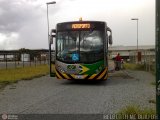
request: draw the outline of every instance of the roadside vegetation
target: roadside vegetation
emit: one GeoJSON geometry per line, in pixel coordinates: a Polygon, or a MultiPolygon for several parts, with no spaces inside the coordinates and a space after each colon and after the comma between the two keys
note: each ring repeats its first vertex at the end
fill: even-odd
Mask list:
{"type": "Polygon", "coordinates": [[[156,86],[156,81],[152,82],[150,84],[154,86],[156,86]]]}
{"type": "MultiPolygon", "coordinates": [[[[124,69],[135,70],[146,71],[145,65],[143,64],[138,64],[128,63],[124,63],[123,65],[124,69]]],[[[156,74],[155,70],[156,72],[155,67],[153,64],[151,67],[150,65],[150,71],[149,72],[155,76],[156,74]]],[[[156,81],[154,79],[154,81],[149,84],[153,85],[156,85],[156,81]]]]}
{"type": "MultiPolygon", "coordinates": [[[[143,64],[138,64],[128,63],[124,63],[123,65],[124,69],[137,70],[147,71],[146,70],[146,66],[143,64]]],[[[155,75],[155,65],[151,65],[150,67],[150,71],[148,71],[154,75],[155,75]]]]}
{"type": "Polygon", "coordinates": [[[31,80],[31,79],[43,76],[49,74],[49,69],[48,65],[37,65],[39,66],[34,67],[36,66],[29,67],[19,68],[1,69],[0,72],[0,88],[1,88],[8,84],[18,82],[16,81],[23,80],[31,80]]]}
{"type": "Polygon", "coordinates": [[[138,70],[145,70],[145,66],[140,64],[126,63],[123,64],[123,65],[125,69],[138,70]]]}
{"type": "Polygon", "coordinates": [[[117,114],[118,114],[119,119],[124,119],[124,117],[128,117],[136,120],[141,119],[149,119],[147,120],[156,118],[156,110],[154,110],[151,108],[146,108],[142,109],[138,106],[134,105],[128,105],[130,106],[126,106],[126,107],[121,109],[117,114]]]}

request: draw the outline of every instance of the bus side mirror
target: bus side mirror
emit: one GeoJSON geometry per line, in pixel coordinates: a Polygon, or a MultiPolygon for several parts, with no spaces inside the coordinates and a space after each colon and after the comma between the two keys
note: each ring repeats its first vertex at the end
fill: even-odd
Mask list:
{"type": "Polygon", "coordinates": [[[55,29],[52,29],[50,33],[50,39],[49,37],[50,43],[51,44],[53,44],[53,38],[55,38],[57,36],[52,34],[57,32],[56,31],[55,29]]]}
{"type": "Polygon", "coordinates": [[[112,35],[109,35],[109,44],[112,45],[113,43],[112,39],[112,35]]]}
{"type": "Polygon", "coordinates": [[[110,33],[110,35],[108,37],[108,41],[111,46],[113,44],[112,35],[112,31],[108,26],[106,31],[109,31],[110,33]]]}
{"type": "Polygon", "coordinates": [[[52,31],[51,29],[52,33],[56,33],[56,29],[52,29],[52,31]]]}

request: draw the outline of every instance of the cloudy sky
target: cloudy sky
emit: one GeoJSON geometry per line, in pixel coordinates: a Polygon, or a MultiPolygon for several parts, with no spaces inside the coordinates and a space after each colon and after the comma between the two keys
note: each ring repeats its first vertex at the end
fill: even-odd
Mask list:
{"type": "MultiPolygon", "coordinates": [[[[57,4],[49,5],[49,16],[50,28],[55,28],[56,23],[70,21],[77,21],[81,16],[85,20],[91,20],[106,21],[108,25],[113,31],[113,45],[136,45],[136,21],[132,21],[131,18],[139,18],[139,45],[155,45],[155,1],[153,0],[55,0],[57,4]]],[[[48,48],[47,25],[46,6],[46,2],[50,2],[52,0],[0,0],[0,50],[25,48],[34,49],[48,48]]]]}

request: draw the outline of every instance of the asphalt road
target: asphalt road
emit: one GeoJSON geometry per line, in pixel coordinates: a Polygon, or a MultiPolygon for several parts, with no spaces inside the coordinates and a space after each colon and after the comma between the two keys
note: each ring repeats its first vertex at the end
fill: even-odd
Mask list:
{"type": "Polygon", "coordinates": [[[55,78],[51,78],[48,76],[46,76],[32,80],[26,81],[21,81],[17,83],[10,85],[6,86],[3,90],[0,90],[0,113],[15,114],[74,114],[107,114],[116,113],[122,108],[128,105],[139,105],[144,108],[144,107],[148,107],[155,108],[155,104],[148,102],[152,99],[155,99],[155,87],[149,83],[153,82],[154,77],[152,75],[145,72],[120,71],[110,74],[110,78],[104,82],[78,82],[63,80],[58,80],[55,78]]]}

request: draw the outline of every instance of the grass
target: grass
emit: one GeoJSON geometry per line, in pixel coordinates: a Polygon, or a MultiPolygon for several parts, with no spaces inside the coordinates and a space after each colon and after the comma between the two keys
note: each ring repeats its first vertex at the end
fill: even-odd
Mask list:
{"type": "Polygon", "coordinates": [[[155,80],[154,82],[151,82],[150,84],[155,86],[156,84],[155,80]]]}
{"type": "MultiPolygon", "coordinates": [[[[124,65],[124,69],[137,70],[139,70],[146,71],[145,66],[144,64],[138,64],[128,63],[124,63],[123,67],[124,65]]],[[[153,74],[155,77],[156,74],[155,69],[155,65],[151,65],[150,67],[150,71],[149,72],[153,74]]]]}
{"type": "Polygon", "coordinates": [[[49,69],[48,65],[40,65],[38,66],[34,67],[36,66],[29,67],[19,68],[1,69],[0,72],[0,88],[3,87],[8,84],[18,82],[16,81],[23,80],[30,80],[34,78],[43,76],[49,74],[49,69]]]}
{"type": "Polygon", "coordinates": [[[150,99],[149,102],[150,103],[156,104],[156,100],[154,99],[150,99]]]}
{"type": "MultiPolygon", "coordinates": [[[[123,65],[125,69],[136,70],[140,70],[145,71],[145,65],[138,64],[128,63],[124,63],[124,65],[123,65]]],[[[155,66],[153,66],[155,65],[151,66],[151,70],[150,73],[155,76],[156,75],[155,70],[155,66]]],[[[149,84],[153,85],[156,85],[155,79],[154,81],[149,84]]]]}
{"type": "Polygon", "coordinates": [[[145,66],[140,64],[127,63],[123,63],[125,64],[123,65],[125,69],[138,70],[144,70],[145,66]]]}
{"type": "Polygon", "coordinates": [[[124,116],[133,117],[134,117],[135,120],[140,119],[140,117],[148,117],[144,119],[152,119],[156,118],[156,110],[154,110],[150,108],[141,109],[139,106],[133,105],[129,105],[131,106],[127,106],[119,111],[118,114],[119,119],[124,119],[124,116]]]}

